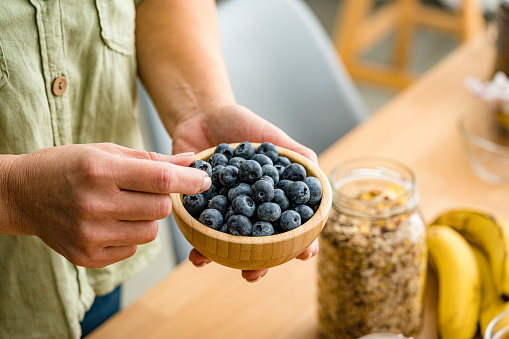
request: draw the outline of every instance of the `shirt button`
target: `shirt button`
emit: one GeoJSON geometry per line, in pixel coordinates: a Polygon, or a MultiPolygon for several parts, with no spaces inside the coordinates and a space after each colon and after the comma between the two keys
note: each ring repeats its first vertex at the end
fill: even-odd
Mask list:
{"type": "Polygon", "coordinates": [[[57,96],[62,96],[65,92],[67,88],[68,84],[67,80],[65,77],[61,76],[57,78],[56,78],[53,84],[52,89],[54,95],[57,96]]]}

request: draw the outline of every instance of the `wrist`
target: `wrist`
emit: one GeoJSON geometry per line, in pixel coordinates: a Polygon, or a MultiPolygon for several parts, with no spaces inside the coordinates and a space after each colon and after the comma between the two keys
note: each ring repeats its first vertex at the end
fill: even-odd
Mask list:
{"type": "Polygon", "coordinates": [[[19,235],[36,235],[24,228],[20,218],[16,217],[16,215],[22,215],[16,211],[18,211],[17,203],[18,199],[15,192],[17,188],[25,184],[18,178],[20,159],[25,155],[0,155],[0,234],[19,235]]]}

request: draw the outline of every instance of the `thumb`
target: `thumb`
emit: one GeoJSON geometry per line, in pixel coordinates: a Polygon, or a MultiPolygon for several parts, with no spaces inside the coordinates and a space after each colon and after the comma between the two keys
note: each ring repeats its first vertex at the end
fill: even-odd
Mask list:
{"type": "Polygon", "coordinates": [[[299,143],[286,134],[286,133],[277,127],[271,124],[273,130],[266,134],[270,137],[266,141],[272,142],[272,143],[281,147],[289,149],[302,155],[310,160],[314,163],[318,165],[318,158],[315,152],[311,149],[299,143]]]}
{"type": "Polygon", "coordinates": [[[160,161],[152,161],[144,159],[127,158],[116,157],[110,160],[109,168],[114,175],[114,180],[116,184],[120,189],[150,193],[166,194],[171,193],[194,194],[207,190],[211,184],[211,179],[206,172],[198,169],[160,161]]]}

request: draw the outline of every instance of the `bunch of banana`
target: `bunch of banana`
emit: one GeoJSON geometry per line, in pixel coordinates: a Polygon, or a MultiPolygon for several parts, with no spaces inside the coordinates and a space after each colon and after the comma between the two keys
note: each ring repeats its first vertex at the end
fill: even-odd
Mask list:
{"type": "Polygon", "coordinates": [[[438,316],[438,326],[442,339],[474,338],[478,325],[483,334],[491,319],[509,307],[509,303],[504,302],[503,296],[509,296],[509,224],[499,217],[492,216],[480,210],[468,210],[462,209],[449,211],[439,216],[430,226],[428,234],[428,244],[431,264],[437,272],[439,285],[438,316]],[[454,316],[458,321],[454,321],[454,316]]]}
{"type": "Polygon", "coordinates": [[[438,224],[447,225],[455,229],[464,236],[467,241],[478,246],[487,254],[491,272],[496,288],[498,294],[501,295],[509,296],[509,226],[506,221],[497,216],[487,214],[481,211],[471,210],[456,210],[444,213],[435,220],[432,224],[438,224]]]}
{"type": "Polygon", "coordinates": [[[509,308],[509,303],[505,303],[499,296],[496,291],[495,284],[491,278],[490,267],[487,257],[479,247],[472,245],[472,249],[476,258],[481,282],[481,309],[479,321],[479,325],[483,334],[488,325],[492,319],[503,311],[509,308]]]}
{"type": "Polygon", "coordinates": [[[468,242],[454,229],[443,225],[435,225],[428,230],[428,239],[429,259],[438,276],[438,328],[442,339],[472,339],[476,334],[480,305],[480,284],[478,268],[475,264],[475,256],[468,242]]]}

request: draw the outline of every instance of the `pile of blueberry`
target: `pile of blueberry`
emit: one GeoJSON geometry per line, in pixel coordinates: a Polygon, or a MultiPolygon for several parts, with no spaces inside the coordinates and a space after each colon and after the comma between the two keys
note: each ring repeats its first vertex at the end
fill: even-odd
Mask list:
{"type": "Polygon", "coordinates": [[[234,149],[229,144],[223,143],[217,146],[214,152],[207,161],[197,160],[189,166],[206,171],[212,180],[212,185],[208,190],[199,194],[185,195],[183,199],[183,205],[192,216],[208,227],[226,233],[243,236],[267,236],[292,230],[304,223],[312,217],[321,201],[322,189],[320,181],[315,177],[306,175],[305,167],[297,163],[293,163],[286,157],[280,156],[277,147],[267,141],[256,148],[250,142],[244,141],[234,149]]]}

